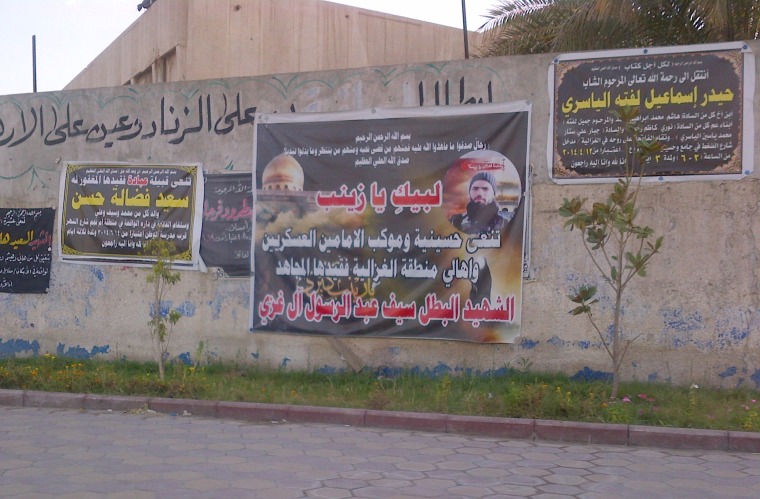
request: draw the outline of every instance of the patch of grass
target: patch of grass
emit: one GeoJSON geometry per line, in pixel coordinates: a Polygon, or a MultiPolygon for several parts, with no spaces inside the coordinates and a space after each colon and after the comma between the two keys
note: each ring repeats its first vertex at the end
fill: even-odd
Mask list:
{"type": "Polygon", "coordinates": [[[127,361],[80,360],[46,354],[35,358],[0,358],[0,388],[64,392],[166,397],[341,407],[505,417],[530,418],[729,430],[760,431],[760,392],[748,388],[727,390],[635,382],[621,383],[619,400],[610,400],[610,385],[601,381],[578,381],[561,374],[527,372],[511,369],[504,375],[445,375],[436,377],[424,376],[407,371],[391,377],[372,372],[328,374],[281,369],[268,371],[255,368],[220,364],[199,365],[167,364],[166,380],[161,382],[156,374],[156,364],[127,361]]]}

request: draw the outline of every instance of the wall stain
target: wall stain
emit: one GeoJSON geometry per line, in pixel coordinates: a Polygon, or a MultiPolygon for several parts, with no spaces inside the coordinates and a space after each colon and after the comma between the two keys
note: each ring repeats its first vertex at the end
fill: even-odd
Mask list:
{"type": "Polygon", "coordinates": [[[584,368],[571,377],[570,379],[574,381],[611,381],[612,377],[612,373],[603,371],[593,370],[588,367],[584,367],[584,368]]]}
{"type": "Polygon", "coordinates": [[[333,375],[340,374],[345,372],[343,368],[338,368],[331,366],[326,365],[322,367],[315,369],[315,372],[319,374],[328,375],[333,375]]]}
{"type": "Polygon", "coordinates": [[[556,335],[547,340],[548,345],[549,344],[555,346],[562,347],[566,347],[570,342],[563,340],[557,336],[556,335]]]}
{"type": "Polygon", "coordinates": [[[214,299],[208,302],[208,304],[212,311],[212,319],[217,320],[220,318],[221,309],[222,303],[222,297],[218,293],[214,298],[214,299]]]}
{"type": "Polygon", "coordinates": [[[747,316],[750,312],[736,311],[730,317],[716,318],[715,325],[716,333],[714,337],[707,339],[695,337],[695,333],[701,331],[704,335],[705,322],[701,314],[697,311],[685,315],[681,308],[670,310],[660,310],[665,326],[661,334],[664,343],[668,343],[673,348],[681,348],[693,346],[702,351],[710,351],[715,349],[726,350],[740,345],[748,340],[750,335],[750,323],[752,318],[747,316]]]}
{"type": "Polygon", "coordinates": [[[737,367],[730,367],[723,371],[723,372],[719,373],[719,377],[723,379],[736,375],[737,371],[737,367]]]}
{"type": "Polygon", "coordinates": [[[704,328],[704,319],[698,311],[685,315],[682,308],[667,310],[663,309],[660,312],[667,328],[674,331],[683,332],[688,332],[700,330],[704,328]]]}
{"type": "Polygon", "coordinates": [[[695,341],[694,336],[695,332],[703,330],[705,326],[703,317],[699,311],[695,311],[686,315],[681,307],[673,309],[661,309],[659,314],[663,317],[664,327],[661,336],[665,342],[669,342],[671,347],[675,349],[686,347],[690,345],[694,345],[703,350],[711,350],[713,347],[712,341],[699,340],[700,344],[695,341]]]}
{"type": "MultiPolygon", "coordinates": [[[[169,312],[171,304],[170,302],[163,301],[159,303],[159,314],[163,317],[168,317],[169,312]]],[[[149,303],[149,309],[148,316],[153,318],[155,311],[154,303],[149,303]]]]}
{"type": "Polygon", "coordinates": [[[723,350],[733,346],[737,346],[747,340],[750,333],[749,324],[743,324],[739,326],[731,324],[733,321],[729,319],[721,319],[716,322],[716,329],[718,330],[717,339],[717,345],[719,349],[723,350]]]}
{"type": "Polygon", "coordinates": [[[185,352],[177,356],[177,359],[181,362],[186,365],[193,365],[193,361],[192,361],[190,352],[185,352]]]}
{"type": "Polygon", "coordinates": [[[94,278],[91,283],[84,296],[84,304],[85,302],[84,313],[84,317],[92,317],[94,308],[90,300],[90,299],[96,296],[101,292],[105,293],[107,292],[106,283],[107,279],[105,273],[99,268],[93,266],[90,270],[90,273],[94,278]]]}
{"type": "Polygon", "coordinates": [[[39,355],[40,346],[37,340],[30,342],[24,339],[10,339],[4,342],[0,337],[0,358],[13,357],[20,353],[27,353],[31,352],[35,357],[39,355]]]}
{"type": "MultiPolygon", "coordinates": [[[[233,318],[237,318],[237,309],[241,308],[244,310],[249,310],[250,290],[247,286],[239,285],[234,289],[217,292],[213,299],[207,303],[212,311],[212,319],[217,320],[221,317],[222,306],[226,304],[232,311],[233,318]],[[229,306],[230,303],[237,304],[234,306],[229,306]]],[[[227,284],[225,281],[221,284],[227,284]]]]}
{"type": "Polygon", "coordinates": [[[378,377],[393,378],[405,375],[429,378],[438,378],[446,375],[459,374],[470,376],[495,377],[506,377],[515,371],[505,366],[501,368],[482,371],[472,368],[458,367],[453,368],[443,363],[440,363],[431,369],[427,367],[423,368],[419,367],[409,368],[381,366],[373,370],[378,377]]]}
{"type": "Polygon", "coordinates": [[[110,349],[110,345],[98,346],[94,346],[89,351],[79,345],[75,347],[69,347],[67,350],[63,343],[59,343],[56,350],[56,355],[63,357],[69,357],[79,359],[90,359],[99,354],[104,354],[108,353],[110,349]]]}
{"type": "Polygon", "coordinates": [[[23,322],[26,323],[28,319],[28,312],[26,309],[18,308],[14,308],[14,312],[18,319],[23,322]]]}
{"type": "Polygon", "coordinates": [[[520,350],[521,349],[532,349],[536,348],[539,344],[539,341],[533,340],[526,338],[524,339],[523,339],[519,345],[520,350]]]}
{"type": "MultiPolygon", "coordinates": [[[[575,341],[564,340],[555,335],[553,337],[546,341],[546,343],[556,347],[567,348],[574,346],[585,351],[591,348],[603,348],[604,344],[600,341],[579,340],[575,341]]],[[[608,341],[611,341],[611,330],[612,326],[607,330],[608,341]]]]}
{"type": "Polygon", "coordinates": [[[182,316],[187,317],[193,317],[196,311],[196,307],[195,304],[189,301],[185,301],[176,308],[176,309],[182,316]]]}
{"type": "Polygon", "coordinates": [[[760,388],[760,369],[755,369],[754,373],[750,376],[750,378],[755,384],[755,388],[760,388]]]}

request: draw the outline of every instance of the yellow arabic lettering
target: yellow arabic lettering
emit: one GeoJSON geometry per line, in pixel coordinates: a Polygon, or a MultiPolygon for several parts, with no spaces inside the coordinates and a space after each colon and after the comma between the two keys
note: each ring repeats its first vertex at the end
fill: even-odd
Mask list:
{"type": "Polygon", "coordinates": [[[569,114],[574,108],[574,100],[572,96],[567,99],[567,100],[562,106],[562,110],[565,114],[569,114]]]}
{"type": "Polygon", "coordinates": [[[641,94],[641,89],[635,91],[631,90],[631,91],[624,94],[618,95],[615,100],[615,104],[618,106],[629,107],[639,107],[641,102],[640,98],[641,94]]]}
{"type": "Polygon", "coordinates": [[[125,200],[125,205],[130,206],[150,207],[150,192],[144,194],[140,193],[136,194],[132,197],[127,197],[126,202],[125,200]]]}
{"type": "Polygon", "coordinates": [[[121,192],[121,197],[119,197],[118,189],[114,187],[114,191],[116,191],[113,195],[111,199],[111,203],[116,206],[123,206],[125,205],[125,201],[127,197],[127,189],[122,189],[121,192]]]}
{"type": "Polygon", "coordinates": [[[156,200],[156,207],[163,208],[167,208],[171,207],[176,208],[185,208],[189,207],[189,196],[182,198],[175,198],[173,194],[168,194],[165,198],[161,192],[156,200]]]}

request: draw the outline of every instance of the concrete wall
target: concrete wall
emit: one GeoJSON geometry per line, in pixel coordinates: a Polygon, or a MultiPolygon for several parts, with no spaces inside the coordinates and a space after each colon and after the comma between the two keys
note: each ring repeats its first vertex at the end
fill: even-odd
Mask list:
{"type": "MultiPolygon", "coordinates": [[[[574,234],[563,230],[557,211],[563,197],[604,195],[609,185],[555,185],[549,180],[546,159],[548,105],[547,70],[553,55],[538,55],[261,77],[108,88],[0,97],[0,117],[6,130],[23,128],[19,117],[23,111],[28,129],[32,126],[31,108],[44,113],[45,133],[38,127],[23,144],[0,147],[0,198],[4,207],[57,206],[60,169],[64,161],[201,162],[208,171],[251,171],[252,126],[238,126],[226,136],[207,131],[187,136],[179,146],[168,143],[174,136],[157,134],[150,139],[87,143],[84,136],[71,137],[59,145],[44,145],[44,135],[68,114],[90,126],[101,123],[110,129],[123,114],[147,124],[158,119],[161,99],[179,110],[209,95],[217,116],[223,96],[231,103],[239,93],[242,107],[257,106],[260,112],[319,112],[379,107],[407,107],[524,100],[533,101],[530,159],[533,166],[532,279],[523,286],[523,332],[516,345],[470,344],[461,342],[352,338],[343,340],[367,366],[438,371],[471,369],[480,372],[531,362],[533,369],[604,374],[610,361],[586,319],[567,315],[571,305],[565,296],[578,283],[598,283],[602,291],[600,319],[610,325],[610,298],[574,234]]],[[[654,259],[648,276],[632,285],[623,317],[631,335],[642,334],[630,350],[622,371],[629,378],[728,386],[760,384],[760,182],[758,172],[738,181],[703,181],[646,185],[640,199],[643,219],[666,238],[663,252],[654,259]]],[[[50,293],[43,295],[0,295],[0,355],[53,353],[84,356],[150,358],[145,268],[53,263],[50,293]]],[[[247,332],[250,288],[248,279],[219,279],[215,273],[185,272],[169,298],[184,314],[170,350],[173,357],[192,359],[201,340],[214,358],[298,369],[345,369],[349,365],[325,338],[247,332]]],[[[758,126],[749,138],[758,154],[758,126]]],[[[759,99],[754,98],[755,116],[760,116],[759,99]]],[[[752,51],[759,52],[760,42],[751,42],[752,51]]]]}
{"type": "MultiPolygon", "coordinates": [[[[67,90],[121,85],[248,76],[449,60],[464,57],[463,30],[319,0],[162,0],[155,3],[120,36],[66,86],[67,90]]],[[[481,35],[471,32],[469,42],[473,47],[481,35]]]]}

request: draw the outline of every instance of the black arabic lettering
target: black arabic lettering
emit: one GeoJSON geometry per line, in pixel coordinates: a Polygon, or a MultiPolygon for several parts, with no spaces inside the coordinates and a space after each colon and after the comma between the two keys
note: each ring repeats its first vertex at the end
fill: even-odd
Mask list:
{"type": "Polygon", "coordinates": [[[32,134],[36,130],[38,122],[37,114],[34,108],[30,108],[30,112],[34,120],[34,125],[30,127],[27,132],[27,128],[25,116],[25,112],[23,110],[21,114],[22,125],[23,129],[26,134],[20,138],[9,145],[8,147],[13,147],[26,141],[32,134]]]}

